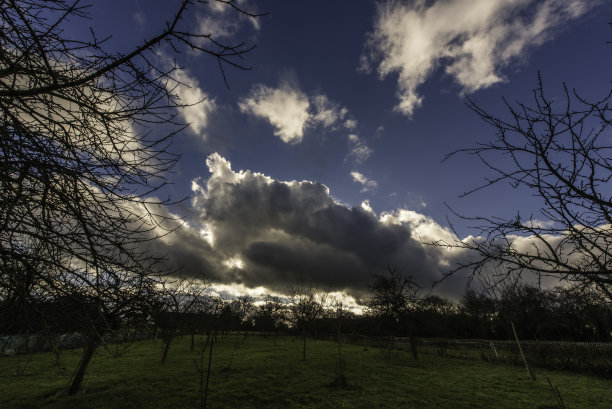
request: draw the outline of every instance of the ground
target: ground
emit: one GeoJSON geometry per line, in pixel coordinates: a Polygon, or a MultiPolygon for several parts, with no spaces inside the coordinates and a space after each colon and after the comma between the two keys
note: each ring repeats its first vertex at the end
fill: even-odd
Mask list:
{"type": "MultiPolygon", "coordinates": [[[[334,386],[338,375],[338,345],[332,342],[308,340],[307,361],[301,361],[301,340],[291,337],[265,338],[258,335],[236,335],[216,342],[213,351],[207,408],[478,408],[558,408],[557,399],[547,381],[547,375],[558,388],[566,408],[612,408],[612,392],[610,380],[567,372],[537,370],[537,381],[530,380],[524,367],[445,357],[422,352],[418,361],[412,360],[408,351],[394,351],[389,362],[385,350],[359,345],[343,344],[342,349],[347,383],[345,387],[334,386]]],[[[196,349],[191,353],[189,336],[173,343],[165,366],[160,364],[161,342],[148,340],[130,346],[121,356],[113,357],[113,353],[119,352],[116,346],[98,351],[88,370],[79,395],[70,397],[66,393],[68,380],[78,361],[80,350],[63,351],[60,364],[65,368],[62,374],[49,353],[0,357],[0,407],[20,409],[31,408],[201,408],[200,380],[204,383],[209,349],[204,354],[204,377],[200,377],[200,339],[196,339],[196,349]]]]}

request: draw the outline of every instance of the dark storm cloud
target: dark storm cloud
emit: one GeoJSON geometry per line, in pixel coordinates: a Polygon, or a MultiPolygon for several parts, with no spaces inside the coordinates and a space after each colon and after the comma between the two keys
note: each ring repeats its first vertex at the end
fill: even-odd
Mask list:
{"type": "Polygon", "coordinates": [[[255,242],[249,245],[244,254],[248,261],[255,265],[255,272],[261,272],[267,286],[281,289],[289,284],[293,284],[297,278],[311,281],[326,289],[342,289],[348,287],[356,287],[367,284],[363,279],[364,267],[358,257],[351,253],[339,251],[332,247],[307,240],[296,239],[285,242],[255,242]]]}
{"type": "Polygon", "coordinates": [[[210,235],[208,240],[192,225],[164,244],[168,253],[176,253],[190,275],[205,274],[213,280],[224,283],[240,283],[250,287],[264,286],[273,290],[282,290],[297,280],[304,280],[326,290],[344,290],[358,297],[365,291],[373,273],[384,271],[389,264],[410,275],[425,287],[440,278],[442,250],[423,246],[412,234],[410,220],[389,214],[379,220],[368,206],[349,207],[334,200],[326,186],[308,181],[279,182],[261,174],[248,171],[233,172],[229,162],[218,154],[212,154],[206,161],[212,176],[207,180],[194,182],[193,212],[198,214],[197,221],[210,235]]]}

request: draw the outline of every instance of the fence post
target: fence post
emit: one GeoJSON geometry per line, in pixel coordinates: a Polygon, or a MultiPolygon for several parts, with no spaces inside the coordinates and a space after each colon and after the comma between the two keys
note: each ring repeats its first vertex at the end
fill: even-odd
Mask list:
{"type": "Polygon", "coordinates": [[[536,379],[535,375],[529,367],[518,338],[518,336],[513,322],[511,320],[511,324],[512,328],[518,347],[520,353],[529,375],[532,381],[535,381],[536,379]]]}
{"type": "Polygon", "coordinates": [[[499,359],[499,355],[496,349],[493,341],[490,342],[490,347],[494,354],[496,359],[499,359]]]}

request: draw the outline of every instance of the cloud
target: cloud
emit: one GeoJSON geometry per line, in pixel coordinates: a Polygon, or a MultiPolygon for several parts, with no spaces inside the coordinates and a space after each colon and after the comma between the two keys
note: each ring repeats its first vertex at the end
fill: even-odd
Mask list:
{"type": "MultiPolygon", "coordinates": [[[[205,93],[200,87],[197,79],[190,75],[186,69],[177,68],[172,74],[175,84],[173,91],[179,98],[179,103],[184,106],[179,107],[179,115],[189,124],[188,128],[192,133],[201,137],[205,140],[206,138],[205,130],[209,122],[209,117],[216,109],[215,100],[205,93]]],[[[169,84],[173,83],[170,80],[169,84]]]]}
{"type": "Polygon", "coordinates": [[[248,113],[268,120],[275,129],[274,134],[280,137],[283,142],[293,144],[301,142],[307,122],[311,116],[309,112],[310,103],[307,96],[297,88],[285,82],[278,88],[274,89],[261,84],[256,85],[251,91],[249,96],[239,101],[239,107],[242,112],[248,113]]]}
{"type": "Polygon", "coordinates": [[[366,176],[361,173],[356,171],[352,171],[350,174],[354,181],[355,182],[360,183],[362,186],[361,192],[365,192],[374,189],[376,189],[378,186],[377,182],[373,180],[368,179],[366,176]]]}
{"type": "Polygon", "coordinates": [[[374,151],[365,144],[361,144],[353,147],[349,152],[348,157],[352,159],[355,163],[360,164],[366,161],[374,151]]]}
{"type": "Polygon", "coordinates": [[[397,74],[399,102],[394,109],[410,117],[424,100],[417,88],[426,81],[438,67],[443,66],[445,73],[451,76],[465,92],[473,92],[505,80],[501,70],[514,60],[523,56],[530,47],[538,46],[550,39],[556,29],[569,20],[578,18],[600,1],[572,0],[450,0],[433,2],[418,0],[406,3],[390,1],[379,4],[373,30],[367,41],[360,68],[367,73],[375,69],[382,80],[390,74],[397,74]]]}
{"type": "MultiPolygon", "coordinates": [[[[233,288],[264,289],[270,293],[280,293],[300,279],[326,291],[341,292],[363,301],[372,278],[372,273],[384,271],[389,264],[412,278],[427,290],[446,273],[459,265],[468,265],[477,260],[477,254],[459,246],[461,242],[473,245],[484,242],[485,237],[467,236],[460,240],[450,228],[442,226],[430,217],[411,209],[402,208],[381,212],[378,217],[367,200],[353,207],[337,202],[324,184],[307,181],[279,181],[257,172],[232,170],[230,161],[216,153],[208,157],[206,163],[210,172],[210,178],[193,180],[193,197],[184,226],[168,235],[181,222],[163,206],[148,205],[146,210],[136,210],[134,214],[155,218],[164,223],[164,228],[156,229],[149,234],[163,236],[149,243],[154,255],[167,254],[172,267],[183,266],[182,274],[198,278],[205,277],[218,284],[233,288]]],[[[472,270],[457,272],[434,289],[437,294],[454,299],[461,298],[472,270]]],[[[524,254],[546,254],[550,249],[534,236],[509,235],[508,239],[513,249],[524,254]]],[[[542,237],[559,250],[569,264],[580,266],[581,255],[563,235],[543,233],[542,237]]],[[[505,277],[507,265],[491,261],[490,271],[505,277]]],[[[549,287],[560,285],[559,276],[550,276],[542,283],[549,287]]],[[[529,282],[537,282],[537,273],[522,275],[529,282]]],[[[355,179],[367,184],[369,179],[355,171],[355,179]]],[[[600,228],[609,230],[609,224],[600,228]]]]}
{"type": "MultiPolygon", "coordinates": [[[[205,15],[199,15],[198,20],[199,32],[211,35],[213,39],[232,39],[242,28],[247,20],[253,29],[258,31],[261,27],[261,23],[259,18],[250,17],[244,14],[240,13],[231,6],[221,2],[213,1],[208,3],[207,12],[205,15]]],[[[257,9],[250,1],[240,0],[234,3],[235,6],[252,14],[257,14],[257,9]]]]}
{"type": "Polygon", "coordinates": [[[346,159],[350,159],[355,163],[360,164],[366,161],[374,151],[365,144],[365,142],[355,134],[349,134],[348,138],[350,143],[351,147],[346,159]]]}
{"type": "Polygon", "coordinates": [[[532,229],[550,229],[555,228],[556,224],[555,222],[550,220],[546,220],[530,219],[523,223],[523,226],[525,226],[532,229]]]}
{"type": "MultiPolygon", "coordinates": [[[[210,178],[194,180],[189,223],[174,233],[156,242],[157,251],[184,265],[184,273],[197,277],[205,275],[214,282],[251,288],[263,287],[272,292],[281,292],[300,278],[321,289],[344,292],[358,299],[366,294],[372,273],[383,271],[389,263],[426,286],[441,278],[443,270],[458,254],[422,244],[419,236],[451,233],[439,226],[432,220],[420,215],[425,223],[417,223],[418,212],[399,211],[383,213],[379,219],[367,201],[358,206],[352,207],[339,203],[331,196],[328,188],[322,184],[308,181],[278,181],[260,173],[249,171],[234,171],[229,161],[216,153],[207,157],[210,178]]],[[[466,282],[459,279],[447,290],[455,296],[461,296],[466,282]]]]}
{"type": "Polygon", "coordinates": [[[349,130],[352,130],[356,128],[357,126],[357,121],[353,119],[347,119],[344,123],[344,127],[349,130]]]}
{"type": "Polygon", "coordinates": [[[133,12],[132,18],[141,29],[145,26],[146,22],[146,16],[144,12],[139,11],[134,13],[133,12]]]}
{"type": "Polygon", "coordinates": [[[302,142],[305,130],[319,127],[325,130],[335,130],[341,127],[352,129],[358,124],[355,120],[348,118],[348,110],[337,103],[330,101],[328,97],[322,94],[317,94],[309,96],[301,90],[299,86],[288,81],[284,81],[277,89],[261,84],[254,85],[248,96],[240,99],[238,104],[241,111],[267,120],[274,128],[274,134],[279,137],[284,143],[295,144],[302,142]]]}
{"type": "MultiPolygon", "coordinates": [[[[310,121],[313,126],[319,125],[325,128],[333,128],[338,123],[344,119],[348,112],[348,110],[336,103],[331,102],[325,95],[319,94],[310,98],[313,112],[310,121]]],[[[344,126],[349,129],[355,128],[357,124],[355,120],[349,120],[344,121],[344,126]]]]}
{"type": "Polygon", "coordinates": [[[187,129],[192,133],[206,140],[207,138],[205,131],[209,123],[210,115],[218,109],[215,100],[201,89],[198,81],[188,70],[178,67],[171,57],[163,52],[158,52],[157,57],[164,68],[171,72],[169,76],[164,79],[164,85],[169,92],[175,95],[179,104],[178,111],[179,115],[188,125],[187,129]]]}

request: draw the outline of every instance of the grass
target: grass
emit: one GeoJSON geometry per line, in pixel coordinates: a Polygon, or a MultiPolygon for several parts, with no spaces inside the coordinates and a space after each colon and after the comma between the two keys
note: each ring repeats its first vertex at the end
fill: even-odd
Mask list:
{"type": "MultiPolygon", "coordinates": [[[[245,339],[241,335],[221,340],[214,347],[208,403],[208,408],[509,408],[556,408],[556,399],[546,380],[548,375],[558,387],[567,408],[612,408],[612,391],[609,380],[565,372],[537,371],[538,381],[530,381],[524,368],[484,362],[440,357],[433,354],[422,354],[419,361],[413,361],[407,351],[395,351],[391,362],[387,362],[384,350],[347,344],[342,347],[349,387],[341,388],[331,386],[336,377],[337,347],[332,341],[308,341],[307,362],[301,361],[301,341],[289,337],[274,344],[272,339],[251,335],[245,339]]],[[[190,339],[186,337],[173,341],[166,364],[160,365],[161,342],[154,344],[151,340],[138,343],[121,357],[115,358],[104,350],[98,351],[84,381],[86,392],[70,397],[66,395],[67,379],[78,362],[80,350],[64,351],[61,358],[66,372],[61,375],[48,353],[0,358],[0,407],[20,409],[33,408],[199,408],[200,381],[195,363],[200,357],[199,351],[190,352],[190,339]]]]}

